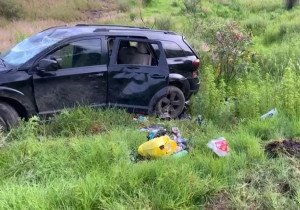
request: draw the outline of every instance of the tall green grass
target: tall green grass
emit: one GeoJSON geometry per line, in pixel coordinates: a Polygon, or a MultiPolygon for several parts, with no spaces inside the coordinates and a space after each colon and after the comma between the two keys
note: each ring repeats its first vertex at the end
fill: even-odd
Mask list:
{"type": "MultiPolygon", "coordinates": [[[[288,138],[299,139],[300,133],[299,50],[299,25],[297,20],[300,11],[298,6],[291,11],[285,11],[282,0],[254,1],[201,0],[194,14],[187,14],[182,1],[169,1],[157,0],[142,8],[144,22],[152,27],[156,18],[157,28],[172,29],[184,34],[200,54],[203,65],[201,72],[201,92],[192,98],[192,121],[161,121],[152,117],[145,125],[134,121],[133,116],[121,110],[97,110],[89,108],[79,108],[71,111],[66,110],[51,119],[32,118],[27,122],[23,122],[7,136],[0,137],[0,209],[205,209],[215,209],[219,207],[231,209],[298,209],[300,204],[300,192],[299,159],[292,157],[280,156],[273,160],[265,155],[264,146],[270,141],[288,138]],[[252,45],[247,49],[250,53],[239,68],[241,73],[228,83],[218,77],[209,49],[216,32],[225,24],[234,20],[248,33],[252,40],[252,45]],[[188,156],[178,159],[172,157],[135,163],[131,161],[132,155],[141,143],[146,142],[146,134],[139,131],[142,126],[161,123],[169,129],[173,126],[179,127],[184,137],[188,138],[191,149],[188,156]],[[218,158],[207,146],[208,140],[223,136],[230,142],[230,157],[218,158]],[[279,110],[279,116],[262,121],[259,116],[275,107],[279,110]],[[200,113],[205,119],[205,124],[199,125],[195,119],[200,113]],[[208,50],[201,47],[208,43],[208,50]],[[172,18],[161,18],[171,14],[172,18]]],[[[84,2],[74,2],[66,11],[64,6],[59,8],[58,13],[65,11],[66,18],[79,13],[75,12],[92,7],[84,2]]],[[[141,23],[123,19],[114,22],[137,24],[141,23]]],[[[38,11],[30,18],[40,18],[42,13],[38,11]]],[[[62,17],[47,12],[48,17],[62,17]]],[[[138,8],[129,8],[133,13],[138,8]]]]}
{"type": "MultiPolygon", "coordinates": [[[[152,118],[148,124],[164,124],[167,128],[178,126],[181,130],[184,137],[189,138],[190,152],[188,156],[178,159],[172,157],[135,163],[131,161],[131,153],[136,151],[139,145],[146,141],[146,134],[138,130],[144,125],[132,120],[133,116],[122,111],[113,110],[97,110],[86,108],[81,108],[74,111],[65,112],[46,123],[35,119],[25,123],[12,132],[13,138],[0,149],[0,208],[29,209],[171,209],[196,209],[203,208],[209,203],[214,204],[214,197],[223,192],[230,194],[228,207],[241,208],[255,203],[259,206],[272,208],[290,206],[297,206],[297,189],[299,189],[298,174],[287,174],[284,170],[294,170],[296,166],[290,165],[288,159],[269,160],[265,155],[263,148],[264,143],[261,139],[262,125],[268,130],[276,132],[281,125],[284,132],[298,133],[291,128],[299,126],[299,120],[287,127],[281,122],[282,118],[264,121],[257,119],[247,123],[243,123],[233,129],[222,130],[210,122],[203,126],[198,125],[195,121],[162,121],[152,118]],[[206,145],[209,140],[223,135],[228,139],[231,150],[229,156],[225,158],[218,158],[206,145]],[[96,133],[86,133],[92,118],[107,128],[106,132],[96,133]],[[296,192],[290,197],[288,193],[280,196],[280,200],[276,200],[282,191],[277,187],[282,183],[288,183],[296,192]],[[67,117],[69,124],[73,121],[76,128],[67,126],[67,117]],[[22,130],[22,135],[14,135],[17,130],[22,130]],[[64,132],[53,128],[64,127],[64,132]],[[273,175],[269,170],[277,171],[273,175]]],[[[263,139],[267,140],[274,137],[273,133],[263,139]]]]}

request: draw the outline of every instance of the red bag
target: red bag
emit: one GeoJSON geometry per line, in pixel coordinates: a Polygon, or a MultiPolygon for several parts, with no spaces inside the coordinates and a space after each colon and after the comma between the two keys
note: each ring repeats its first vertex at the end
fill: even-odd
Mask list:
{"type": "Polygon", "coordinates": [[[229,155],[229,153],[230,149],[227,141],[224,137],[219,137],[221,138],[211,140],[207,145],[210,149],[211,148],[218,156],[222,156],[221,157],[229,155]]]}

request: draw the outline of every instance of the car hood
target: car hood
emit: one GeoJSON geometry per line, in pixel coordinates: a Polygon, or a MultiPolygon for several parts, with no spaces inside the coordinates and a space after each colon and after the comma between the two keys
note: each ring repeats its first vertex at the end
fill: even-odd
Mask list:
{"type": "Polygon", "coordinates": [[[5,73],[6,73],[11,70],[11,69],[0,65],[0,74],[5,73]]]}

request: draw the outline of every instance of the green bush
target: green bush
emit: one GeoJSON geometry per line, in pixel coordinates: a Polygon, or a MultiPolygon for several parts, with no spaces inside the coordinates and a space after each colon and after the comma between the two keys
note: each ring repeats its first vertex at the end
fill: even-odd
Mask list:
{"type": "Polygon", "coordinates": [[[194,14],[198,12],[199,11],[200,3],[201,5],[201,0],[185,0],[183,1],[184,7],[185,12],[192,13],[194,14]]]}
{"type": "Polygon", "coordinates": [[[134,21],[136,18],[138,16],[134,13],[130,13],[130,15],[129,16],[131,21],[134,21]]]}
{"type": "Polygon", "coordinates": [[[179,3],[175,0],[173,0],[171,4],[172,7],[178,7],[179,5],[179,3]]]}
{"type": "Polygon", "coordinates": [[[211,44],[212,48],[211,55],[212,59],[211,59],[215,66],[218,73],[218,77],[219,81],[222,77],[226,83],[233,81],[235,77],[244,73],[247,67],[247,62],[246,64],[248,53],[249,53],[248,48],[251,40],[249,36],[241,29],[237,23],[233,22],[229,22],[220,28],[216,30],[211,44]]]}
{"type": "Polygon", "coordinates": [[[118,5],[118,9],[122,12],[128,12],[130,9],[131,2],[128,0],[119,0],[117,1],[118,5]]]}
{"type": "Polygon", "coordinates": [[[173,23],[171,19],[172,18],[163,17],[165,18],[161,17],[156,17],[154,21],[154,24],[155,28],[162,30],[171,30],[172,28],[173,23]]]}
{"type": "Polygon", "coordinates": [[[0,16],[2,16],[10,20],[14,19],[18,19],[18,18],[22,17],[23,13],[23,12],[20,6],[16,1],[12,0],[0,0],[0,16]]]}
{"type": "Polygon", "coordinates": [[[152,0],[142,0],[142,4],[145,6],[149,6],[152,2],[152,0]]]}

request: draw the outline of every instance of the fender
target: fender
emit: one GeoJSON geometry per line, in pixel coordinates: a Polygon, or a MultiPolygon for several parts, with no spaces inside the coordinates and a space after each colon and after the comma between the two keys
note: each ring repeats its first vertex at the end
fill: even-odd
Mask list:
{"type": "Polygon", "coordinates": [[[23,93],[19,91],[8,87],[0,86],[0,100],[3,100],[5,103],[5,99],[9,100],[13,100],[16,101],[22,105],[25,109],[27,113],[27,115],[32,115],[36,113],[36,111],[34,103],[27,97],[23,93]]]}
{"type": "Polygon", "coordinates": [[[186,98],[190,90],[190,84],[188,80],[188,79],[183,76],[179,74],[173,73],[172,72],[169,76],[169,84],[176,83],[178,84],[179,83],[183,92],[185,96],[186,98]]]}

